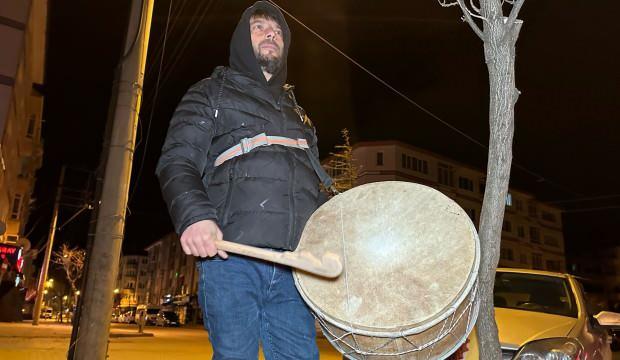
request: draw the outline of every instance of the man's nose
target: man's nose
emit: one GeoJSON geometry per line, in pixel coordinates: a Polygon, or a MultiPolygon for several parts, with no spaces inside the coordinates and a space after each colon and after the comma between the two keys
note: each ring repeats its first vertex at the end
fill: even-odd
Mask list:
{"type": "Polygon", "coordinates": [[[272,27],[268,27],[265,32],[266,32],[266,36],[268,39],[275,40],[276,36],[277,36],[275,31],[272,27]]]}

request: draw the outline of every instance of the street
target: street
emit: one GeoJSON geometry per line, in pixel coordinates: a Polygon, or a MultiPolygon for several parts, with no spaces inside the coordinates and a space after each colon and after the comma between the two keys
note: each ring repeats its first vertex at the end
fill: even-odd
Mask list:
{"type": "MultiPolygon", "coordinates": [[[[195,359],[210,359],[212,354],[207,334],[201,327],[162,328],[150,326],[145,328],[145,333],[153,336],[137,336],[137,325],[112,323],[111,328],[111,333],[108,357],[112,360],[159,359],[163,360],[174,359],[190,360],[195,359]]],[[[61,324],[48,320],[42,320],[39,326],[32,326],[30,322],[16,323],[0,323],[0,359],[53,360],[66,358],[71,328],[70,324],[61,324]]],[[[342,360],[341,355],[329,345],[321,336],[318,340],[320,351],[320,359],[331,360],[342,360]]],[[[260,359],[264,359],[261,354],[260,359]]]]}

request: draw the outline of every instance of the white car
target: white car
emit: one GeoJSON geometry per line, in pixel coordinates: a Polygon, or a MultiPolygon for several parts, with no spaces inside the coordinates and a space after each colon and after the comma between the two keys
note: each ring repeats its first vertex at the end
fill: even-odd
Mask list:
{"type": "Polygon", "coordinates": [[[132,311],[126,311],[128,312],[121,313],[118,317],[118,322],[123,323],[134,323],[135,321],[135,313],[132,311]]]}

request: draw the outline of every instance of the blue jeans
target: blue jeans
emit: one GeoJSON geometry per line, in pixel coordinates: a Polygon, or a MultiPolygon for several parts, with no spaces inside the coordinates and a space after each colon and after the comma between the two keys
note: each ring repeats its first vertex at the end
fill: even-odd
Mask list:
{"type": "Polygon", "coordinates": [[[209,334],[214,353],[213,360],[250,360],[258,358],[260,340],[266,360],[290,359],[295,360],[314,360],[319,359],[313,316],[301,298],[295,286],[290,268],[244,257],[230,254],[228,260],[212,259],[197,262],[200,274],[198,295],[204,318],[204,325],[209,334]]]}

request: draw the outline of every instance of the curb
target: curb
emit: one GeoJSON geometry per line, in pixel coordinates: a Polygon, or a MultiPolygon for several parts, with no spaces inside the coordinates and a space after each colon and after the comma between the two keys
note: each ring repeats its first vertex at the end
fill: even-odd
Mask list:
{"type": "Polygon", "coordinates": [[[154,337],[154,334],[152,333],[110,333],[109,336],[111,338],[119,338],[138,337],[154,337]]]}

